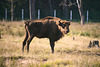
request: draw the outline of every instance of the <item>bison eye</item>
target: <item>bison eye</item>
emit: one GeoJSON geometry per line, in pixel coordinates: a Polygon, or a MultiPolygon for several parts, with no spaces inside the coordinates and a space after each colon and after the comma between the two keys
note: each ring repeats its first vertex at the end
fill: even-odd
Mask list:
{"type": "Polygon", "coordinates": [[[65,26],[66,25],[62,24],[62,28],[65,28],[65,26]]]}

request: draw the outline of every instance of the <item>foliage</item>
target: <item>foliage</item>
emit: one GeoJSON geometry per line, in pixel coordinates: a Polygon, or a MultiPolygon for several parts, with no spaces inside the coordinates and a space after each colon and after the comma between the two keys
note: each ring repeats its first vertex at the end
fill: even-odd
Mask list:
{"type": "MultiPolygon", "coordinates": [[[[100,12],[99,14],[100,10],[99,5],[100,0],[95,0],[97,1],[93,0],[92,1],[90,0],[83,0],[83,4],[84,8],[83,6],[84,10],[84,14],[86,15],[86,10],[89,10],[89,14],[90,12],[89,17],[89,21],[100,21],[100,12]]],[[[24,19],[29,19],[29,0],[14,0],[14,20],[21,20],[21,14],[22,16],[21,10],[24,9],[24,19]]],[[[35,4],[36,8],[35,6],[36,12],[35,10],[36,17],[37,19],[37,10],[40,9],[42,13],[40,13],[44,15],[41,15],[41,19],[42,18],[46,16],[50,15],[50,14],[51,13],[49,12],[45,12],[47,11],[51,11],[50,10],[49,0],[41,0],[43,1],[39,0],[36,0],[35,4]],[[49,14],[47,14],[48,13],[49,13],[49,14]]],[[[8,20],[10,20],[11,14],[11,0],[1,0],[0,3],[0,20],[3,20],[5,17],[5,10],[7,7],[8,20]]],[[[57,17],[59,17],[63,19],[66,18],[62,15],[64,15],[63,9],[64,8],[58,5],[63,1],[61,0],[57,1],[59,0],[51,0],[52,8],[53,10],[57,10],[57,17]]],[[[68,11],[71,10],[73,10],[73,18],[74,16],[73,21],[77,21],[80,20],[79,13],[76,6],[73,6],[69,8],[68,11]],[[74,12],[75,9],[75,14],[74,12]]],[[[72,4],[73,3],[77,0],[71,0],[72,4]]]]}

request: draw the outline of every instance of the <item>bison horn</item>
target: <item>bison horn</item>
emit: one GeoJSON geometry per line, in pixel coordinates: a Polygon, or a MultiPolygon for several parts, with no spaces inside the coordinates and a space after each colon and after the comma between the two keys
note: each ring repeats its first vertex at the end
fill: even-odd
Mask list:
{"type": "Polygon", "coordinates": [[[60,21],[62,20],[59,20],[59,25],[62,26],[62,23],[60,21]]]}
{"type": "Polygon", "coordinates": [[[32,21],[29,20],[26,20],[24,23],[26,24],[24,25],[30,25],[28,24],[32,21]]]}

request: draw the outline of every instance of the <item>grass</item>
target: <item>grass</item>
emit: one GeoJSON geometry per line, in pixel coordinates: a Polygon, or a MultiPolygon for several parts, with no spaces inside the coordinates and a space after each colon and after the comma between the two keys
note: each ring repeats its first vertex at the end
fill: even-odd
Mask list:
{"type": "Polygon", "coordinates": [[[99,28],[100,23],[91,23],[83,25],[84,26],[77,24],[79,23],[72,23],[73,26],[70,28],[71,30],[70,34],[72,35],[76,35],[85,36],[96,38],[100,38],[100,33],[99,35],[100,31],[100,26],[99,28]]]}
{"type": "Polygon", "coordinates": [[[35,37],[32,41],[30,45],[30,50],[28,54],[26,51],[26,49],[24,53],[23,54],[21,50],[22,46],[22,42],[24,39],[25,29],[24,31],[24,26],[23,22],[0,22],[0,31],[1,35],[0,44],[0,67],[100,67],[100,48],[88,48],[89,42],[94,40],[98,40],[100,43],[100,24],[98,23],[94,23],[86,24],[83,26],[82,26],[77,23],[72,22],[70,28],[70,33],[67,35],[66,35],[58,41],[55,44],[55,53],[53,54],[51,53],[51,49],[49,44],[49,40],[47,38],[39,39],[35,37]],[[74,41],[73,39],[74,36],[74,41]]]}
{"type": "Polygon", "coordinates": [[[22,36],[26,33],[24,33],[24,29],[23,25],[24,27],[23,23],[17,22],[2,22],[4,23],[0,23],[0,31],[2,35],[7,34],[5,35],[9,34],[7,35],[18,36],[22,36]]]}

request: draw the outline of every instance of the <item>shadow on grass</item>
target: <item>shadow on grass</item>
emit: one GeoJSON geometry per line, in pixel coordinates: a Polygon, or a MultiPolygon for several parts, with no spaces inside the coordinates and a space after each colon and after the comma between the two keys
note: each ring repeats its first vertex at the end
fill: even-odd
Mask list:
{"type": "MultiPolygon", "coordinates": [[[[97,49],[99,50],[92,50],[91,52],[91,49],[89,50],[90,49],[86,50],[79,50],[74,48],[72,49],[65,48],[67,49],[61,49],[59,50],[58,48],[57,52],[64,53],[64,54],[67,53],[65,54],[78,55],[84,55],[88,56],[91,55],[100,56],[100,48],[97,49]]],[[[95,49],[95,48],[94,47],[94,49],[95,49]]]]}

